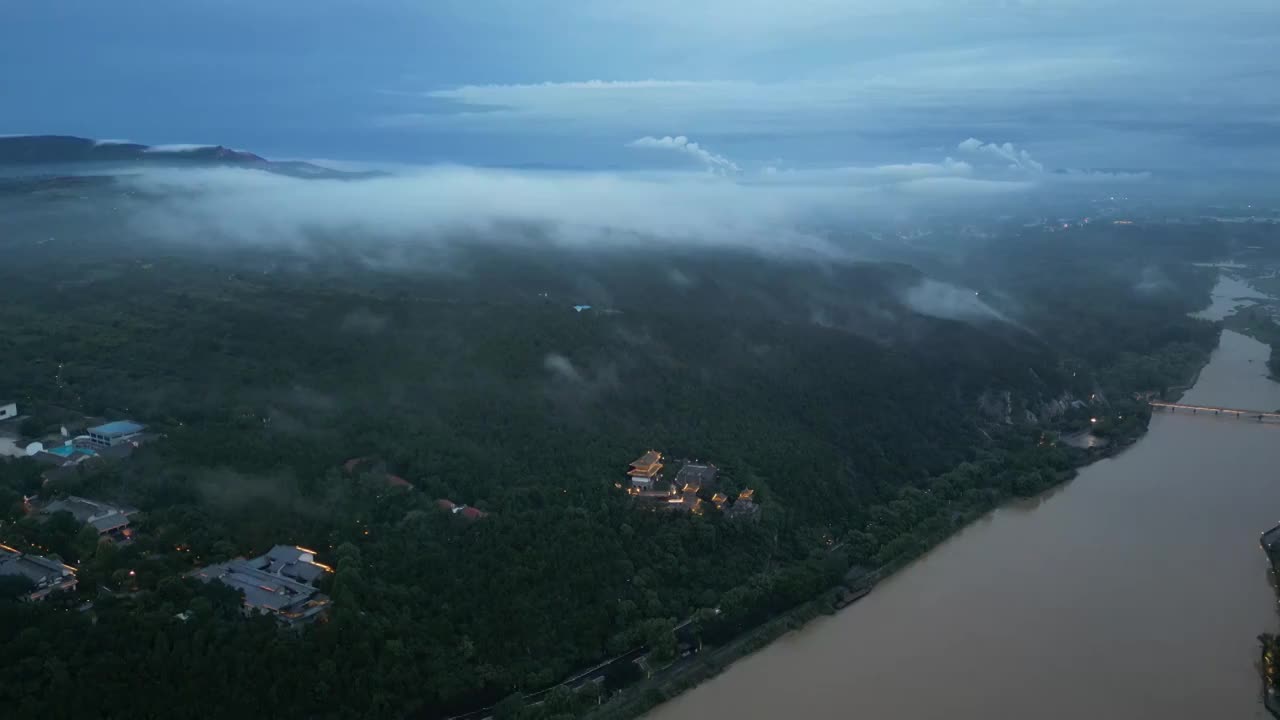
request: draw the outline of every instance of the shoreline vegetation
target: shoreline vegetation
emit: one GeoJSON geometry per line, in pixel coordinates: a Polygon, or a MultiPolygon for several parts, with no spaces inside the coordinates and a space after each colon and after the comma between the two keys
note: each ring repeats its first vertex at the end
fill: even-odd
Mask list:
{"type": "MultiPolygon", "coordinates": [[[[1280,286],[1273,272],[1261,275],[1255,272],[1244,280],[1251,288],[1263,294],[1264,298],[1240,298],[1250,304],[1241,305],[1223,320],[1224,327],[1252,338],[1269,346],[1271,350],[1267,365],[1269,379],[1280,383],[1280,325],[1276,321],[1277,300],[1273,294],[1280,286]]],[[[1259,667],[1263,705],[1272,716],[1280,719],[1280,635],[1262,632],[1259,636],[1259,667]]],[[[1280,602],[1280,546],[1276,542],[1280,537],[1280,524],[1262,534],[1260,544],[1269,561],[1271,582],[1280,602]]]]}
{"type": "MultiPolygon", "coordinates": [[[[1119,455],[1142,439],[1148,429],[1145,421],[1137,431],[1111,438],[1107,444],[1078,450],[1069,469],[1059,472],[1054,481],[1033,495],[1005,497],[991,507],[973,510],[953,518],[953,524],[929,537],[914,550],[872,571],[855,575],[825,590],[816,597],[779,614],[753,629],[746,631],[725,644],[696,653],[674,672],[666,672],[669,668],[659,669],[654,675],[619,693],[588,716],[589,720],[633,720],[726,671],[736,662],[765,648],[788,633],[802,629],[814,620],[837,614],[874,590],[875,586],[908,567],[984,517],[1017,500],[1049,493],[1075,478],[1081,469],[1099,461],[1119,455]]],[[[1196,383],[1212,353],[1206,353],[1185,384],[1172,386],[1160,394],[1161,400],[1176,401],[1196,383]]],[[[1280,663],[1280,637],[1264,636],[1271,640],[1274,656],[1280,663]]],[[[1280,700],[1272,700],[1276,709],[1272,711],[1280,719],[1280,700]]]]}
{"type": "MultiPolygon", "coordinates": [[[[1272,633],[1264,633],[1258,636],[1260,657],[1259,665],[1261,684],[1261,693],[1264,706],[1273,717],[1280,718],[1280,636],[1272,633]]],[[[1266,543],[1266,536],[1280,529],[1280,525],[1263,535],[1262,547],[1268,556],[1271,567],[1271,574],[1273,585],[1277,576],[1277,556],[1266,543]]]]}
{"type": "MultiPolygon", "coordinates": [[[[1272,633],[1264,633],[1258,636],[1260,644],[1260,668],[1262,684],[1261,689],[1264,706],[1275,718],[1280,718],[1280,636],[1272,633]]],[[[1267,557],[1270,567],[1270,578],[1274,589],[1280,597],[1280,586],[1275,585],[1280,575],[1280,524],[1261,534],[1260,545],[1267,557]]]]}

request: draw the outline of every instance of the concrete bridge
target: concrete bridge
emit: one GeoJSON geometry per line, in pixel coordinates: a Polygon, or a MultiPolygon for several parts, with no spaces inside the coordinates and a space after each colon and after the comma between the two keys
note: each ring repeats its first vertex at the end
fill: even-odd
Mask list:
{"type": "Polygon", "coordinates": [[[1210,414],[1218,416],[1230,416],[1241,419],[1250,419],[1262,422],[1280,422],[1280,413],[1243,409],[1212,406],[1207,406],[1157,401],[1150,401],[1150,406],[1154,409],[1166,410],[1172,413],[1183,411],[1192,414],[1210,414]]]}

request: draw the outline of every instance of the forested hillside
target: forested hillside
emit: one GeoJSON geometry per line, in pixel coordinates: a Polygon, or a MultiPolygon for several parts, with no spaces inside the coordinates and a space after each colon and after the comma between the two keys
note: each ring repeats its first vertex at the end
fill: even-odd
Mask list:
{"type": "Polygon", "coordinates": [[[164,436],[126,462],[44,484],[32,460],[0,461],[1,542],[44,549],[81,568],[78,592],[37,605],[0,601],[0,638],[9,662],[0,702],[21,716],[182,717],[267,713],[278,717],[445,716],[553,684],[576,670],[636,647],[664,647],[675,624],[704,610],[696,630],[723,639],[827,588],[853,565],[875,567],[910,552],[966,515],[1057,482],[1078,458],[1051,437],[1103,415],[1099,431],[1131,436],[1147,418],[1132,394],[1177,385],[1199,366],[1216,340],[1216,326],[1186,316],[1206,302],[1213,273],[1187,264],[1215,249],[1203,241],[1155,249],[1140,236],[1095,238],[1067,253],[1042,238],[1006,238],[984,266],[956,264],[945,292],[920,295],[924,275],[909,266],[813,258],[785,259],[731,251],[569,251],[533,241],[516,248],[485,242],[450,252],[240,248],[226,253],[138,241],[102,207],[59,214],[57,194],[26,202],[0,234],[0,251],[23,260],[1,267],[0,399],[15,398],[29,415],[22,432],[36,438],[79,416],[134,417],[164,436]],[[290,634],[266,618],[243,619],[234,593],[179,579],[195,566],[264,550],[276,542],[312,546],[337,570],[325,588],[335,601],[331,621],[290,634]],[[618,487],[628,462],[648,448],[718,464],[726,493],[753,488],[763,509],[758,522],[642,510],[618,487]],[[71,526],[24,517],[21,495],[103,497],[142,508],[137,539],[129,546],[98,545],[71,526]],[[470,524],[435,507],[440,497],[478,507],[489,516],[470,524]],[[1051,412],[1064,398],[1093,405],[1051,412]],[[372,458],[352,473],[341,468],[351,458],[372,458]],[[388,485],[387,473],[409,480],[412,489],[388,485]]]}

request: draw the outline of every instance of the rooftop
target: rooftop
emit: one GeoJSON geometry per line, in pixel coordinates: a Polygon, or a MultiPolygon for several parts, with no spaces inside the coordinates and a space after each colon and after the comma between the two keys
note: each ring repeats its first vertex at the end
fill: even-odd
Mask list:
{"type": "Polygon", "coordinates": [[[195,570],[191,576],[206,582],[216,580],[243,593],[246,606],[259,611],[275,613],[285,622],[290,623],[311,619],[325,610],[330,602],[325,595],[318,593],[311,583],[332,569],[314,561],[314,552],[303,547],[278,545],[262,556],[250,559],[241,558],[195,570]]]}
{"type": "Polygon", "coordinates": [[[695,491],[713,482],[718,472],[717,468],[713,465],[707,464],[687,463],[678,471],[675,483],[682,488],[695,491]]]}
{"type": "Polygon", "coordinates": [[[650,450],[636,460],[631,463],[631,467],[639,469],[645,468],[649,468],[661,461],[662,455],[656,451],[650,450]]]}
{"type": "Polygon", "coordinates": [[[127,421],[116,421],[89,428],[88,432],[99,435],[114,436],[121,436],[139,433],[144,430],[144,426],[134,422],[125,420],[127,421]]]}
{"type": "MultiPolygon", "coordinates": [[[[137,512],[135,508],[113,505],[76,496],[69,496],[49,503],[40,511],[44,514],[51,514],[64,511],[70,513],[78,522],[88,524],[96,524],[97,521],[115,516],[123,519],[137,512]]],[[[121,525],[128,524],[126,519],[121,525]]]]}
{"type": "Polygon", "coordinates": [[[74,587],[75,580],[74,569],[59,562],[44,557],[22,553],[11,547],[0,545],[0,576],[17,576],[26,578],[36,585],[36,591],[32,593],[32,597],[40,597],[55,589],[74,587]]]}
{"type": "Polygon", "coordinates": [[[634,467],[627,472],[629,476],[637,478],[647,478],[651,479],[659,473],[664,466],[660,463],[655,463],[645,467],[634,467]]]}
{"type": "Polygon", "coordinates": [[[401,477],[393,474],[387,474],[387,482],[394,487],[401,487],[411,489],[414,487],[412,483],[401,477]]]}
{"type": "Polygon", "coordinates": [[[92,527],[100,534],[106,533],[129,526],[129,519],[125,514],[116,512],[103,516],[90,519],[87,524],[92,527]]]}
{"type": "Polygon", "coordinates": [[[252,561],[260,568],[304,583],[311,584],[327,572],[333,572],[331,567],[315,561],[315,551],[297,546],[276,545],[264,555],[252,561]]]}

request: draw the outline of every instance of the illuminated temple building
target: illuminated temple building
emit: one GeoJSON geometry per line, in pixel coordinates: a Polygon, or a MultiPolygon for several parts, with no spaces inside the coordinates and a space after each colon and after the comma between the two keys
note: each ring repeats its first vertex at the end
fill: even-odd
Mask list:
{"type": "Polygon", "coordinates": [[[661,453],[651,450],[631,463],[628,473],[632,487],[644,490],[650,490],[658,478],[663,466],[661,462],[662,458],[661,453]]]}

